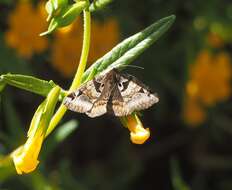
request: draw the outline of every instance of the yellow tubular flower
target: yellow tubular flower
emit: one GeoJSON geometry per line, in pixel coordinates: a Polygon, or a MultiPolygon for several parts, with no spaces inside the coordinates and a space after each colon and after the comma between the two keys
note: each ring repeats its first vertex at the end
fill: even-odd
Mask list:
{"type": "Polygon", "coordinates": [[[18,174],[29,173],[35,170],[39,162],[37,159],[44,139],[45,133],[42,131],[44,130],[40,130],[36,132],[35,136],[29,138],[23,146],[18,148],[16,151],[14,151],[12,155],[16,170],[18,174]]]}
{"type": "MultiPolygon", "coordinates": [[[[52,62],[53,67],[59,71],[64,77],[72,77],[76,70],[76,62],[80,57],[82,45],[82,34],[83,32],[81,26],[83,24],[82,21],[78,19],[75,23],[67,27],[59,29],[55,34],[55,38],[52,47],[52,62]]],[[[101,22],[94,20],[91,23],[91,39],[90,52],[89,56],[88,63],[91,63],[102,56],[110,50],[116,45],[119,40],[119,28],[117,20],[112,18],[105,21],[106,22],[101,22]]]]}
{"type": "Polygon", "coordinates": [[[124,126],[128,128],[130,131],[130,137],[131,141],[135,144],[143,144],[150,136],[150,132],[148,128],[145,129],[142,124],[140,120],[136,114],[135,114],[124,117],[120,118],[120,119],[124,126]]]}
{"type": "Polygon", "coordinates": [[[19,174],[28,173],[34,171],[37,166],[39,162],[38,160],[38,156],[41,149],[42,144],[51,118],[54,111],[55,106],[59,96],[60,90],[59,86],[55,86],[50,92],[45,100],[41,104],[36,111],[32,119],[30,127],[28,133],[28,138],[25,144],[16,149],[11,155],[17,172],[19,174]]]}
{"type": "Polygon", "coordinates": [[[16,8],[10,15],[8,19],[9,27],[8,31],[5,34],[5,38],[6,44],[12,48],[15,48],[18,54],[23,57],[28,58],[29,58],[35,53],[39,53],[43,51],[47,48],[48,44],[47,38],[41,37],[38,35],[43,31],[47,29],[46,17],[45,13],[44,8],[42,10],[42,4],[38,5],[37,9],[33,8],[32,4],[29,2],[20,2],[16,7],[16,8]]]}

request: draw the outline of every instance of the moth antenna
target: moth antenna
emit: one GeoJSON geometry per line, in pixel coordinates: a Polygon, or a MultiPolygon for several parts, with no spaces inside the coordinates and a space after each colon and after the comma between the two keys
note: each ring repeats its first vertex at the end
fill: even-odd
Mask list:
{"type": "Polygon", "coordinates": [[[143,69],[145,68],[140,66],[134,65],[125,65],[117,67],[120,68],[124,68],[129,67],[134,68],[143,69]]]}
{"type": "Polygon", "coordinates": [[[108,72],[113,69],[119,69],[127,67],[137,68],[142,69],[144,69],[144,67],[142,67],[134,65],[124,65],[116,66],[118,65],[111,66],[111,65],[101,73],[102,75],[108,72]]]}

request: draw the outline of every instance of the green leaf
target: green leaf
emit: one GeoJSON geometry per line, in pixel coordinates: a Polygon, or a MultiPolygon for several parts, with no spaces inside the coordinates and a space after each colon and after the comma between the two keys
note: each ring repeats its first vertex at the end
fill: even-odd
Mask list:
{"type": "Polygon", "coordinates": [[[2,78],[0,78],[0,92],[5,88],[6,84],[2,78]]]}
{"type": "Polygon", "coordinates": [[[59,143],[61,142],[69,136],[78,126],[78,121],[76,120],[71,120],[67,122],[66,123],[59,127],[55,133],[54,137],[56,142],[59,143]]]}
{"type": "Polygon", "coordinates": [[[39,79],[31,76],[16,74],[4,74],[6,75],[1,75],[1,77],[4,81],[5,83],[15,87],[19,88],[35,93],[43,96],[47,96],[47,95],[54,86],[55,88],[55,83],[52,81],[47,82],[49,81],[39,79]]]}
{"type": "Polygon", "coordinates": [[[171,161],[171,173],[172,179],[173,189],[176,190],[190,190],[190,187],[186,184],[181,175],[181,173],[179,165],[177,160],[173,158],[171,161]]]}
{"type": "Polygon", "coordinates": [[[92,2],[89,8],[90,11],[92,12],[103,9],[106,5],[112,2],[112,0],[96,0],[92,2]]]}
{"type": "Polygon", "coordinates": [[[62,125],[56,130],[54,132],[47,140],[45,145],[46,149],[44,149],[42,153],[42,157],[46,159],[46,158],[58,145],[59,144],[63,141],[74,131],[78,128],[79,124],[77,120],[70,120],[62,125]]]}
{"type": "Polygon", "coordinates": [[[154,23],[142,31],[126,39],[120,43],[109,52],[99,59],[88,69],[86,71],[83,76],[82,81],[86,81],[86,80],[90,74],[90,72],[93,76],[101,72],[106,69],[109,69],[122,67],[129,64],[134,60],[143,52],[161,37],[170,27],[173,23],[175,19],[175,18],[174,14],[170,16],[166,17],[154,23]],[[94,75],[93,74],[93,70],[95,71],[94,75]]]}

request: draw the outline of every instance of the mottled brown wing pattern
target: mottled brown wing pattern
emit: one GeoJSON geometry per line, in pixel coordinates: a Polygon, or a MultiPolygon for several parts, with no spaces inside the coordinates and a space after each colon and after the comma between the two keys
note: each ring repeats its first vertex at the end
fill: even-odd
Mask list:
{"type": "Polygon", "coordinates": [[[123,116],[128,115],[135,111],[143,110],[148,108],[159,101],[158,97],[150,91],[150,89],[134,77],[130,75],[125,74],[121,74],[117,85],[120,92],[120,96],[121,96],[123,100],[122,101],[118,101],[118,96],[115,96],[112,101],[112,105],[114,113],[117,116],[123,116]]]}
{"type": "Polygon", "coordinates": [[[135,111],[146,109],[151,106],[159,100],[157,96],[151,92],[149,88],[139,81],[134,77],[130,75],[124,74],[119,73],[115,68],[104,75],[99,76],[90,81],[83,85],[77,90],[71,93],[65,98],[64,103],[68,109],[78,112],[82,113],[86,113],[90,117],[96,117],[108,113],[114,114],[116,116],[125,116],[130,114],[135,111]]]}
{"type": "Polygon", "coordinates": [[[116,85],[114,80],[113,77],[113,73],[108,75],[107,75],[104,80],[102,84],[102,88],[103,87],[101,95],[99,97],[94,103],[91,109],[87,112],[85,113],[90,117],[95,117],[100,116],[106,113],[110,113],[110,111],[108,109],[108,105],[111,101],[111,96],[114,91],[116,85]]]}
{"type": "Polygon", "coordinates": [[[124,116],[129,114],[127,114],[128,112],[126,105],[125,107],[125,102],[122,96],[118,87],[118,83],[117,86],[116,86],[114,91],[112,95],[111,101],[108,104],[108,108],[109,112],[114,114],[116,116],[124,116]]]}
{"type": "Polygon", "coordinates": [[[69,94],[64,100],[63,104],[69,109],[73,111],[81,113],[85,113],[91,109],[92,109],[93,105],[101,95],[102,91],[102,89],[101,85],[105,77],[99,76],[90,81],[89,81],[81,86],[79,89],[69,94]]]}
{"type": "Polygon", "coordinates": [[[93,105],[91,109],[86,112],[86,113],[88,116],[94,118],[92,117],[97,117],[102,115],[106,113],[107,111],[106,107],[107,103],[107,100],[101,99],[99,100],[97,100],[93,105]]]}

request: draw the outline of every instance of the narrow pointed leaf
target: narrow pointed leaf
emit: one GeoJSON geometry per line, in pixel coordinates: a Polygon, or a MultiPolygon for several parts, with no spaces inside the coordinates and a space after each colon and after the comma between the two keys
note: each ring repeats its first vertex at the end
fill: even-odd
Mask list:
{"type": "Polygon", "coordinates": [[[17,87],[18,88],[26,90],[43,96],[47,96],[47,95],[50,91],[55,85],[56,84],[52,81],[48,81],[39,79],[31,76],[16,74],[4,74],[6,75],[2,75],[1,77],[6,84],[17,87]]]}
{"type": "Polygon", "coordinates": [[[90,73],[93,75],[93,70],[95,70],[94,76],[95,75],[101,72],[107,68],[109,69],[113,67],[121,67],[125,65],[129,64],[134,60],[143,52],[161,37],[170,27],[173,23],[175,19],[175,18],[174,14],[170,16],[166,17],[154,23],[142,31],[126,39],[113,48],[112,50],[99,59],[88,69],[86,71],[83,76],[82,81],[86,81],[90,73]]]}

